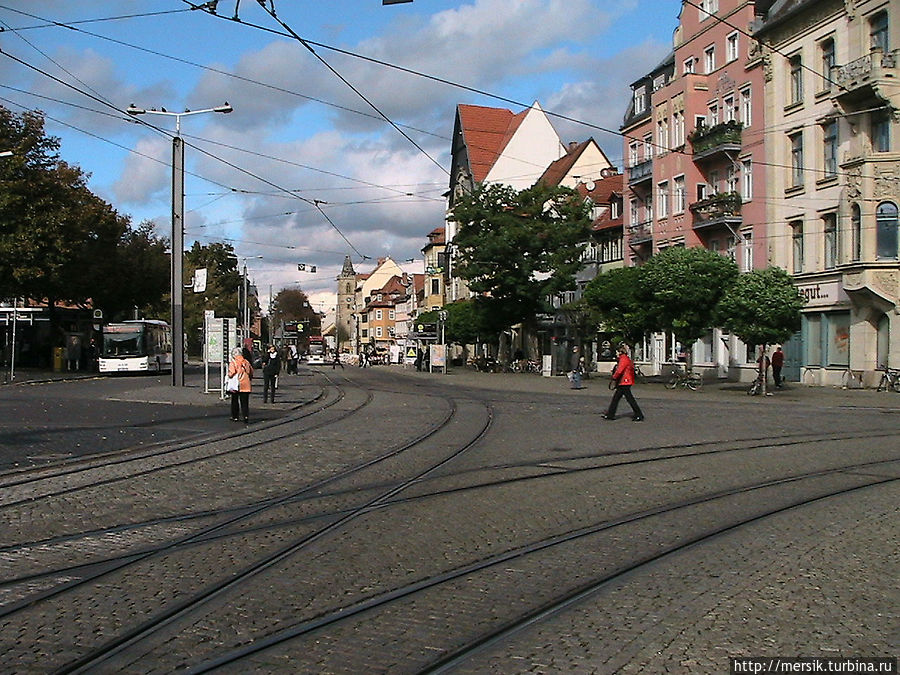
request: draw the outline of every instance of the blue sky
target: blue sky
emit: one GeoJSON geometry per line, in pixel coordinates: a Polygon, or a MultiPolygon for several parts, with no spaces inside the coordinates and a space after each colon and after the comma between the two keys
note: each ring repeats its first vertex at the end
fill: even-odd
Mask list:
{"type": "MultiPolygon", "coordinates": [[[[219,0],[216,17],[175,0],[0,0],[0,75],[0,103],[13,110],[42,109],[48,117],[46,130],[62,140],[61,157],[91,174],[91,188],[136,223],[153,219],[162,235],[170,231],[171,135],[135,123],[120,111],[131,105],[176,111],[212,108],[228,100],[235,112],[182,117],[181,128],[186,144],[186,245],[228,240],[247,264],[265,307],[269,292],[297,282],[325,311],[333,307],[334,281],[347,254],[358,271],[370,271],[377,257],[389,255],[413,272],[427,233],[443,224],[455,106],[460,102],[521,110],[520,106],[334,51],[340,49],[527,105],[537,99],[544,109],[594,125],[617,130],[629,99],[628,84],[652,68],[669,50],[681,0],[424,0],[384,7],[379,0],[273,0],[278,17],[305,40],[323,44],[314,51],[407,134],[421,150],[382,119],[367,103],[265,12],[255,0],[243,0],[234,22],[236,0],[219,0]],[[296,272],[298,261],[318,265],[317,275],[296,272]],[[55,21],[78,29],[49,26],[55,21]]],[[[589,126],[553,121],[564,142],[595,137],[613,162],[621,164],[621,140],[589,126]]],[[[174,130],[174,118],[147,114],[141,119],[169,133],[174,130]]]]}

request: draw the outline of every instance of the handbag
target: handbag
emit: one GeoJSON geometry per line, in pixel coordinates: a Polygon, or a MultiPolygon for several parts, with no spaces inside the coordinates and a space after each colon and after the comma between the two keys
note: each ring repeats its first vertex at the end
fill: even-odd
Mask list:
{"type": "Polygon", "coordinates": [[[235,375],[227,377],[225,381],[225,391],[229,393],[236,393],[240,391],[239,377],[237,373],[235,375]]]}

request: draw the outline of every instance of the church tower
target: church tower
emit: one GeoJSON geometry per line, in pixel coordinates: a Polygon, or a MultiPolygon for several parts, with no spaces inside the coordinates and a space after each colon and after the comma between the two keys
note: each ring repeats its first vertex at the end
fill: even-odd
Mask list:
{"type": "Polygon", "coordinates": [[[352,353],[356,353],[357,347],[355,301],[357,278],[350,257],[346,255],[341,272],[337,280],[338,285],[337,294],[337,303],[335,317],[336,342],[338,351],[348,350],[352,353]]]}

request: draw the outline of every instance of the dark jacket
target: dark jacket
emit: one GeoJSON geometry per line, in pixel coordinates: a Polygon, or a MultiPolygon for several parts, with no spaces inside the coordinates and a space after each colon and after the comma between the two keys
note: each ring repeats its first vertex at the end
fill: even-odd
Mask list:
{"type": "Polygon", "coordinates": [[[280,372],[281,366],[280,358],[277,352],[273,354],[274,353],[267,352],[263,358],[263,371],[264,375],[269,377],[277,375],[280,372]]]}

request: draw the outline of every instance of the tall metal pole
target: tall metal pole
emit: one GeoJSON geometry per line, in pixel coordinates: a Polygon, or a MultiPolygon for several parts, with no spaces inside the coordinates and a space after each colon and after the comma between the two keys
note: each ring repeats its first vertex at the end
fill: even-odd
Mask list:
{"type": "Polygon", "coordinates": [[[10,381],[15,380],[15,368],[16,346],[16,329],[18,309],[18,295],[14,299],[14,305],[12,317],[12,328],[11,349],[10,372],[10,381]]]}
{"type": "Polygon", "coordinates": [[[183,290],[184,208],[184,144],[179,134],[180,128],[176,125],[176,133],[173,139],[172,212],[171,298],[173,357],[172,380],[173,386],[184,386],[184,353],[183,290]]]}
{"type": "Polygon", "coordinates": [[[243,281],[244,303],[243,323],[244,327],[244,339],[245,341],[249,339],[251,334],[250,327],[249,284],[248,271],[246,261],[243,267],[243,281]]]}

